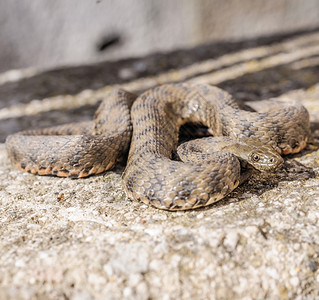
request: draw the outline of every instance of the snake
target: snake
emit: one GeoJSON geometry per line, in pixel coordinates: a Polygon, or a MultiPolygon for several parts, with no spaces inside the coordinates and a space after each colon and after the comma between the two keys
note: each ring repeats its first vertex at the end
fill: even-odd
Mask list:
{"type": "Polygon", "coordinates": [[[193,209],[210,205],[224,198],[251,175],[250,169],[265,172],[273,172],[283,164],[282,155],[298,153],[306,147],[310,134],[309,114],[305,107],[298,103],[288,103],[280,101],[268,100],[263,111],[251,111],[242,109],[229,93],[215,86],[185,82],[160,85],[141,93],[139,96],[121,89],[115,89],[104,98],[91,121],[72,123],[48,128],[22,131],[8,136],[6,140],[6,146],[9,157],[13,165],[21,170],[40,175],[53,175],[61,177],[80,178],[104,172],[110,169],[120,160],[127,155],[127,162],[122,178],[125,191],[129,197],[158,208],[172,211],[193,209]],[[178,145],[179,131],[182,125],[189,122],[201,124],[208,127],[213,136],[189,141],[178,145]]]}

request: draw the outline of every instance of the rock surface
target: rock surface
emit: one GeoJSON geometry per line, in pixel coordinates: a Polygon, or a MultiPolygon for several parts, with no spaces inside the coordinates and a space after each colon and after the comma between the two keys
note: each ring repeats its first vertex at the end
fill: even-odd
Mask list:
{"type": "MultiPolygon", "coordinates": [[[[121,186],[122,165],[104,175],[78,180],[35,176],[15,170],[9,163],[4,144],[0,144],[0,208],[1,212],[0,241],[0,299],[187,299],[315,299],[319,297],[319,149],[319,92],[318,57],[314,54],[319,44],[319,36],[312,33],[311,40],[307,34],[262,45],[264,53],[256,59],[260,45],[243,54],[239,50],[226,57],[221,54],[212,60],[200,61],[185,70],[185,67],[149,77],[130,79],[124,87],[136,91],[164,81],[178,80],[187,74],[192,74],[189,78],[215,84],[229,91],[239,100],[257,100],[274,97],[302,102],[308,109],[311,116],[313,141],[301,154],[287,157],[284,166],[274,174],[254,177],[223,200],[207,208],[184,212],[168,212],[155,209],[127,198],[121,186]]],[[[62,122],[75,111],[94,110],[99,97],[113,86],[106,79],[104,88],[80,94],[52,97],[47,101],[32,102],[32,98],[14,102],[15,107],[8,104],[0,111],[1,124],[13,121],[18,129],[26,125],[20,119],[41,119],[45,125],[53,125],[55,119],[48,120],[44,117],[53,114],[62,122]],[[61,105],[60,98],[67,104],[67,109],[61,105]]],[[[14,91],[9,84],[3,84],[1,92],[14,98],[14,91]]],[[[21,79],[14,83],[18,96],[21,79]]],[[[194,48],[193,55],[201,50],[194,48]]]]}

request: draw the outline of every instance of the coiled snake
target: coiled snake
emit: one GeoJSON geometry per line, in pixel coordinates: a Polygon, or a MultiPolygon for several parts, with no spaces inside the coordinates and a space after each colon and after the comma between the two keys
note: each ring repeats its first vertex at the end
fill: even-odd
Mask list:
{"type": "Polygon", "coordinates": [[[128,160],[123,176],[124,187],[129,196],[161,209],[174,210],[184,210],[208,205],[221,199],[237,187],[246,178],[240,167],[245,162],[260,170],[273,170],[282,164],[283,160],[279,154],[297,153],[305,147],[310,133],[309,116],[307,111],[301,104],[283,104],[269,105],[268,111],[258,113],[242,110],[227,92],[209,85],[180,83],[162,85],[145,92],[138,97],[123,90],[115,90],[106,97],[97,110],[93,121],[68,124],[45,129],[25,131],[9,136],[5,142],[11,161],[16,167],[34,174],[44,175],[48,174],[65,177],[84,177],[103,172],[113,167],[117,160],[129,150],[128,160]],[[172,153],[177,149],[179,129],[184,122],[200,122],[211,129],[215,137],[207,138],[182,144],[177,151],[181,161],[172,159],[172,153]]]}

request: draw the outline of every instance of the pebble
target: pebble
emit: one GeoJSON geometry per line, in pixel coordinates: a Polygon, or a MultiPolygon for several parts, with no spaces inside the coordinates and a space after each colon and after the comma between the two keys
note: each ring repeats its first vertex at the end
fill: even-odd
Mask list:
{"type": "Polygon", "coordinates": [[[279,279],[279,275],[276,269],[272,268],[267,268],[266,271],[268,275],[272,277],[272,278],[277,280],[279,279]]]}
{"type": "Polygon", "coordinates": [[[298,286],[300,283],[300,281],[298,277],[292,277],[290,280],[291,285],[296,286],[298,286]]]}
{"type": "Polygon", "coordinates": [[[234,251],[236,247],[239,240],[239,236],[237,232],[233,231],[230,231],[226,236],[225,241],[224,239],[224,244],[227,250],[230,251],[234,251]]]}

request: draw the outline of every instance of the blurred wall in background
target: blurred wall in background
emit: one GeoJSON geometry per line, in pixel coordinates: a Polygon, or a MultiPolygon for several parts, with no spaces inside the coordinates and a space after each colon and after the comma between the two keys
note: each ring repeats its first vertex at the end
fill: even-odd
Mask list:
{"type": "Polygon", "coordinates": [[[162,51],[191,46],[215,40],[240,39],[319,26],[319,0],[313,0],[156,0],[56,0],[52,1],[34,0],[12,0],[8,1],[0,1],[0,72],[10,69],[31,67],[44,68],[65,65],[85,64],[104,60],[143,55],[151,52],[162,51]]]}

